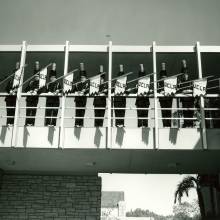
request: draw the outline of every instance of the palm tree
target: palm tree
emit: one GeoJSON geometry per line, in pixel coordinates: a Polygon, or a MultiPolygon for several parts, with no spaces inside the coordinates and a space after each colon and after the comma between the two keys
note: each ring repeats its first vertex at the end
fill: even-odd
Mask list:
{"type": "Polygon", "coordinates": [[[201,215],[201,219],[205,219],[205,209],[203,197],[201,190],[200,180],[200,176],[198,174],[197,177],[189,176],[185,177],[177,186],[177,188],[175,192],[175,198],[174,203],[178,202],[177,201],[178,199],[179,203],[181,203],[181,199],[185,193],[188,198],[189,190],[193,188],[196,189],[198,197],[198,201],[201,215]]]}

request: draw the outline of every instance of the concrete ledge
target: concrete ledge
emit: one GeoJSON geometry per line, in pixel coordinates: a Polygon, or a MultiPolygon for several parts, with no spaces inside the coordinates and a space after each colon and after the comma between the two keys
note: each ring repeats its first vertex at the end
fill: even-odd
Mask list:
{"type": "Polygon", "coordinates": [[[40,174],[44,173],[49,174],[60,174],[64,175],[82,174],[113,173],[168,173],[187,174],[198,173],[219,173],[220,169],[220,165],[219,161],[220,155],[220,150],[174,150],[166,149],[162,150],[146,149],[61,149],[31,148],[0,148],[0,163],[6,174],[7,173],[36,173],[40,174]]]}
{"type": "MultiPolygon", "coordinates": [[[[203,150],[202,146],[201,129],[197,128],[159,128],[158,136],[159,140],[159,149],[164,150],[203,150]]],[[[66,127],[64,130],[64,144],[63,148],[68,149],[105,149],[107,141],[107,129],[104,127],[99,128],[91,127],[76,128],[72,127],[66,127]]],[[[112,149],[143,149],[147,150],[154,149],[154,136],[155,128],[146,128],[128,127],[120,128],[112,127],[112,149]]],[[[58,148],[60,131],[60,127],[18,127],[18,139],[17,148],[33,148],[56,149],[58,148]]],[[[220,129],[207,129],[207,136],[208,150],[220,150],[219,140],[220,142],[220,129]]],[[[4,127],[0,127],[0,147],[11,147],[11,142],[13,127],[4,127]]]]}

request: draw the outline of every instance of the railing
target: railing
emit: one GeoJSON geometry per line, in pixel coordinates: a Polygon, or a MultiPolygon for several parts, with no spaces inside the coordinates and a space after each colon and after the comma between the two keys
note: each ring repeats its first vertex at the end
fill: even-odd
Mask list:
{"type": "MultiPolygon", "coordinates": [[[[182,122],[184,120],[194,121],[193,127],[199,129],[203,129],[201,121],[202,121],[202,115],[199,114],[199,118],[195,113],[192,117],[187,118],[183,116],[182,112],[187,110],[196,113],[200,113],[200,106],[197,107],[187,108],[180,107],[179,100],[182,97],[186,97],[186,95],[180,94],[176,94],[173,98],[173,106],[176,107],[168,108],[161,108],[159,104],[159,99],[164,96],[158,93],[156,98],[152,95],[148,96],[151,102],[149,108],[138,108],[134,105],[134,101],[136,98],[136,94],[131,95],[127,96],[127,104],[125,108],[119,108],[111,107],[111,119],[110,117],[111,125],[111,132],[113,127],[115,127],[114,123],[115,119],[125,119],[125,126],[129,128],[137,128],[137,120],[140,119],[146,120],[148,123],[147,129],[154,129],[154,134],[155,136],[156,123],[159,129],[163,127],[162,120],[166,119],[171,121],[171,128],[175,128],[177,129],[183,127],[182,122]],[[116,117],[113,111],[118,109],[126,111],[126,117],[116,117]],[[137,117],[137,110],[148,110],[148,117],[137,117]],[[160,112],[164,110],[170,110],[172,113],[171,117],[162,117],[160,112]],[[153,104],[157,99],[157,114],[155,114],[155,109],[153,104]],[[154,116],[157,115],[157,118],[154,116]],[[132,113],[128,112],[132,111],[132,113]]],[[[70,104],[63,106],[61,105],[57,107],[49,107],[49,109],[59,109],[59,113],[56,117],[52,116],[48,117],[48,118],[57,120],[57,126],[60,130],[69,127],[74,127],[74,123],[75,119],[83,119],[86,123],[85,127],[94,127],[94,119],[104,119],[104,126],[102,127],[108,128],[108,123],[105,122],[108,121],[108,108],[96,108],[90,105],[93,98],[88,96],[88,102],[91,102],[85,107],[76,107],[73,103],[76,95],[70,94],[65,96],[66,102],[71,101],[71,106],[70,104]],[[95,109],[101,109],[105,110],[105,117],[95,117],[94,112],[95,109]],[[75,115],[75,109],[85,109],[86,111],[85,117],[80,117],[75,115]],[[66,123],[66,119],[67,121],[71,120],[71,123],[66,123]],[[72,124],[68,126],[67,124],[72,124]],[[61,129],[61,125],[63,126],[61,129]]],[[[39,105],[35,107],[27,107],[24,101],[25,97],[30,96],[30,94],[22,93],[19,105],[19,109],[17,117],[17,126],[20,127],[25,126],[24,120],[27,117],[25,111],[27,109],[37,109],[36,116],[28,116],[28,118],[34,118],[39,121],[36,126],[42,127],[44,124],[43,122],[46,118],[43,111],[46,111],[47,107],[45,107],[42,99],[53,95],[47,94],[43,94],[39,95],[39,105]]],[[[204,107],[205,117],[204,119],[206,128],[214,128],[213,124],[216,120],[218,123],[220,119],[220,108],[204,107]]],[[[14,116],[6,116],[6,107],[2,106],[0,109],[1,113],[0,117],[1,125],[5,125],[5,118],[14,118],[14,116]]],[[[210,94],[205,96],[206,99],[219,98],[220,100],[220,95],[214,94],[210,94]]],[[[4,98],[6,94],[1,93],[0,96],[4,98]]],[[[59,95],[61,100],[63,95],[59,95]]],[[[62,140],[61,135],[58,139],[62,140]]],[[[14,107],[7,107],[9,108],[16,108],[14,107]]],[[[58,146],[62,147],[61,145],[58,146]]],[[[112,145],[112,139],[111,142],[112,145]]]]}
{"type": "MultiPolygon", "coordinates": [[[[220,53],[220,46],[200,46],[199,42],[192,46],[160,46],[153,42],[152,46],[130,46],[112,45],[112,41],[107,45],[70,45],[68,40],[65,45],[27,45],[25,41],[21,45],[0,45],[0,52],[11,51],[21,51],[21,61],[20,59],[21,66],[24,66],[27,52],[64,52],[64,76],[68,71],[69,52],[103,52],[108,53],[108,94],[107,99],[106,116],[102,118],[107,120],[107,138],[106,147],[111,148],[112,140],[111,141],[112,134],[113,120],[121,117],[114,117],[113,112],[116,108],[112,107],[111,80],[112,82],[112,54],[120,52],[131,53],[152,53],[152,60],[154,76],[154,85],[153,94],[148,96],[154,102],[147,108],[142,108],[153,112],[153,116],[144,117],[143,119],[153,120],[154,124],[149,127],[154,127],[154,149],[158,148],[158,136],[159,122],[163,119],[178,120],[178,126],[174,127],[181,127],[180,122],[183,118],[179,116],[165,118],[159,117],[160,110],[167,110],[170,108],[163,108],[158,107],[158,99],[164,95],[162,95],[157,93],[157,72],[156,65],[157,53],[194,53],[197,55],[198,71],[198,77],[202,79],[201,52],[216,53],[220,53]]],[[[204,97],[199,97],[200,104],[198,108],[179,108],[179,102],[177,101],[177,106],[171,109],[179,112],[184,110],[199,111],[200,113],[200,120],[196,117],[190,118],[184,118],[186,119],[195,121],[195,120],[199,121],[199,126],[202,131],[201,137],[204,149],[207,149],[207,142],[206,135],[207,121],[211,122],[209,127],[213,128],[213,121],[218,121],[220,118],[215,115],[207,116],[206,112],[215,112],[220,110],[219,108],[210,108],[205,106],[204,98],[218,98],[219,94],[208,94],[204,97]]],[[[65,121],[67,119],[75,119],[75,116],[66,116],[66,110],[73,110],[77,108],[73,106],[66,106],[66,101],[69,99],[73,99],[76,94],[71,94],[69,95],[59,95],[61,99],[61,104],[59,108],[60,112],[59,116],[52,117],[60,120],[59,126],[60,128],[60,137],[59,146],[62,148],[63,144],[65,121]]],[[[26,105],[21,106],[23,97],[29,96],[28,94],[22,93],[22,88],[18,88],[15,110],[13,135],[12,146],[16,146],[17,138],[17,128],[19,125],[19,119],[27,117],[25,115],[21,115],[19,111],[27,109],[26,105]]],[[[138,108],[127,106],[121,109],[136,111],[138,108]]],[[[184,96],[183,94],[176,94],[173,99],[178,99],[184,96]]],[[[135,94],[127,96],[127,99],[133,99],[137,96],[135,94]]],[[[137,120],[137,116],[130,116],[125,118],[137,120]]],[[[83,119],[96,119],[92,116],[87,116],[83,119]]],[[[47,94],[41,94],[40,97],[45,97],[50,96],[47,94]]],[[[86,107],[87,110],[94,110],[94,107],[86,107]]],[[[46,109],[46,107],[40,106],[36,109],[46,109]]],[[[1,93],[0,96],[3,97],[8,94],[1,93]]],[[[35,117],[43,119],[46,117],[40,116],[35,117]]],[[[1,115],[1,119],[7,116],[1,115]]]]}

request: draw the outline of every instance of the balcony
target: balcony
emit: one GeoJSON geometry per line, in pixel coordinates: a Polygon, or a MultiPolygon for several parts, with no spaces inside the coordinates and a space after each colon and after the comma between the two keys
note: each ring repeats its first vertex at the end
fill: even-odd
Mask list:
{"type": "MultiPolygon", "coordinates": [[[[213,117],[212,112],[220,111],[220,109],[202,105],[190,110],[200,113],[201,119],[194,116],[188,120],[194,120],[194,127],[188,128],[182,128],[183,117],[180,113],[184,110],[178,100],[185,94],[176,94],[173,98],[171,127],[163,127],[161,111],[163,110],[160,106],[159,99],[162,95],[156,92],[149,95],[150,103],[148,111],[148,127],[142,128],[137,127],[137,109],[135,105],[136,94],[129,94],[126,99],[125,127],[119,128],[115,126],[115,116],[112,101],[113,94],[109,93],[106,97],[107,101],[103,127],[94,127],[94,114],[93,97],[88,95],[83,128],[74,127],[75,117],[75,108],[74,100],[77,94],[69,94],[64,97],[59,93],[60,103],[56,126],[50,127],[44,126],[45,110],[45,100],[50,94],[40,94],[36,117],[35,126],[25,126],[26,110],[25,98],[30,95],[21,90],[16,107],[15,120],[14,126],[6,126],[6,108],[4,98],[9,94],[0,93],[0,167],[9,172],[20,172],[77,173],[117,172],[134,173],[201,173],[219,172],[220,166],[219,159],[220,153],[219,148],[220,126],[214,126],[212,122],[220,120],[218,117],[213,117]]],[[[108,78],[111,83],[112,76],[112,58],[115,53],[131,53],[152,54],[153,72],[157,73],[156,66],[156,59],[157,53],[185,53],[196,54],[199,74],[201,75],[201,53],[220,53],[220,47],[211,46],[180,46],[176,47],[162,46],[125,46],[101,45],[68,45],[68,41],[65,45],[28,45],[24,42],[22,46],[5,45],[0,47],[1,52],[21,51],[21,62],[25,63],[26,53],[37,52],[48,53],[63,52],[64,74],[67,73],[69,56],[70,52],[106,53],[108,64],[108,78]]],[[[201,100],[219,99],[219,94],[207,93],[201,100]]],[[[109,92],[112,85],[109,84],[109,92]]]]}

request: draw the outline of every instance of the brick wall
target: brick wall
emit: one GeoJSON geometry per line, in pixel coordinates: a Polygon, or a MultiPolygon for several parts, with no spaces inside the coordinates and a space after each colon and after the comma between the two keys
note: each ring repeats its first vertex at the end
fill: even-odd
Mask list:
{"type": "Polygon", "coordinates": [[[44,220],[100,220],[101,198],[101,178],[97,176],[44,176],[22,175],[3,175],[2,187],[0,191],[0,219],[3,220],[13,219],[44,220]]]}

